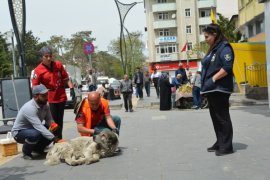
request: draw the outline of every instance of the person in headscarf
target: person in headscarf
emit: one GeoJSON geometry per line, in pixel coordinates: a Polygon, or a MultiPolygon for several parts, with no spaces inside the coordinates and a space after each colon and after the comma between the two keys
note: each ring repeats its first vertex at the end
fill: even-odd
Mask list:
{"type": "Polygon", "coordinates": [[[175,87],[174,86],[173,84],[170,84],[169,79],[169,75],[166,73],[162,73],[159,81],[160,91],[160,110],[170,110],[171,108],[171,87],[175,87]]]}

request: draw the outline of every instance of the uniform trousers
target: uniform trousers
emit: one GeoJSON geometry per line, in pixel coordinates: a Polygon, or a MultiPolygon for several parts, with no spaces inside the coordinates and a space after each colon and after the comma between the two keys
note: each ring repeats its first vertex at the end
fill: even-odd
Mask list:
{"type": "Polygon", "coordinates": [[[233,129],[231,120],[229,112],[229,100],[230,94],[219,92],[213,92],[207,94],[208,104],[209,102],[209,108],[210,114],[214,128],[217,140],[215,144],[218,145],[218,149],[221,151],[229,151],[233,150],[232,142],[233,136],[233,129]]]}
{"type": "Polygon", "coordinates": [[[49,103],[51,114],[53,118],[54,121],[58,124],[58,128],[55,133],[55,136],[60,139],[62,139],[63,122],[64,112],[66,102],[62,102],[58,103],[49,103]]]}

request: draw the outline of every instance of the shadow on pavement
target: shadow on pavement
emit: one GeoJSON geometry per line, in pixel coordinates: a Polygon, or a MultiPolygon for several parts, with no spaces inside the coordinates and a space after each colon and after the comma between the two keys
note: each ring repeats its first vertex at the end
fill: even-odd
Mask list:
{"type": "Polygon", "coordinates": [[[233,142],[233,146],[234,150],[235,151],[247,149],[248,145],[246,144],[235,142],[233,142]]]}

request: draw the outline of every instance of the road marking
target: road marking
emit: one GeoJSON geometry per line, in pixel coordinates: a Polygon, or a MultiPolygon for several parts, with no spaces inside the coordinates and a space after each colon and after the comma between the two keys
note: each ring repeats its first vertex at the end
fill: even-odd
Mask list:
{"type": "Polygon", "coordinates": [[[152,115],[151,120],[167,120],[167,117],[164,115],[160,115],[162,116],[153,116],[152,115]]]}

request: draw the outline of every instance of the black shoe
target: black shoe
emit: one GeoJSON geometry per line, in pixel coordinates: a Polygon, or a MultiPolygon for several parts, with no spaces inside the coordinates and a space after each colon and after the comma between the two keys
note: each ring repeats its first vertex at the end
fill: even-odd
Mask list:
{"type": "Polygon", "coordinates": [[[131,109],[130,112],[133,112],[133,109],[131,109]]]}
{"type": "Polygon", "coordinates": [[[214,152],[220,149],[218,147],[217,145],[213,145],[212,147],[207,148],[207,151],[210,152],[214,152]]]}
{"type": "Polygon", "coordinates": [[[128,110],[125,110],[125,112],[128,112],[128,110]]]}
{"type": "Polygon", "coordinates": [[[23,159],[28,160],[33,160],[33,156],[31,154],[27,155],[29,154],[23,154],[23,159]]]}
{"type": "Polygon", "coordinates": [[[221,156],[231,154],[233,153],[233,150],[216,150],[215,153],[216,156],[221,156]]]}

